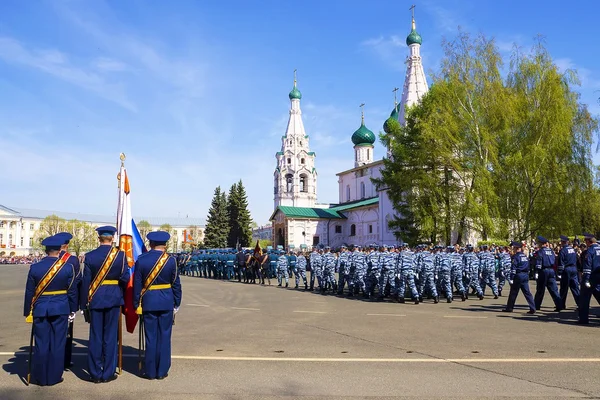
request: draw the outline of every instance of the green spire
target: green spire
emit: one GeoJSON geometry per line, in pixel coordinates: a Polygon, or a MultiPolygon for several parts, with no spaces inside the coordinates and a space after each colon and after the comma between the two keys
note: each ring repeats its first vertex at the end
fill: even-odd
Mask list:
{"type": "Polygon", "coordinates": [[[422,43],[422,39],[418,32],[416,30],[416,25],[414,17],[414,10],[415,6],[413,5],[410,9],[412,12],[412,29],[406,40],[407,45],[409,46],[413,44],[417,44],[421,45],[422,43]]]}
{"type": "Polygon", "coordinates": [[[290,100],[295,99],[301,100],[302,96],[301,92],[297,89],[297,79],[296,74],[297,70],[295,68],[294,73],[294,86],[292,90],[291,90],[289,94],[289,98],[290,100]]]}
{"type": "Polygon", "coordinates": [[[376,140],[374,133],[365,126],[364,121],[364,103],[360,105],[362,110],[361,113],[361,126],[353,134],[351,140],[355,146],[372,146],[376,140]]]}

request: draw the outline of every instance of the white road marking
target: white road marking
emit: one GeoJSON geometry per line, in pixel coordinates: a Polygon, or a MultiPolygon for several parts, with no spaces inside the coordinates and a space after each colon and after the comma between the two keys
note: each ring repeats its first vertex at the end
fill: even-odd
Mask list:
{"type": "Polygon", "coordinates": [[[458,318],[475,319],[486,319],[489,317],[483,316],[442,316],[445,318],[458,318]]]}
{"type": "Polygon", "coordinates": [[[186,304],[186,306],[199,307],[210,307],[209,305],[197,304],[186,304]]]}
{"type": "MultiPolygon", "coordinates": [[[[465,363],[469,364],[474,363],[574,363],[578,362],[591,363],[600,363],[600,358],[508,358],[504,359],[500,358],[472,358],[452,359],[430,358],[328,358],[266,357],[246,357],[204,356],[172,355],[172,359],[189,360],[224,361],[266,361],[295,362],[344,362],[367,363],[465,363]]],[[[0,352],[0,356],[6,356],[27,355],[28,351],[21,351],[17,352],[0,352]]],[[[123,357],[130,358],[137,358],[138,354],[123,354],[123,357]]],[[[87,356],[87,353],[74,352],[73,356],[87,356]]]]}
{"type": "Polygon", "coordinates": [[[232,309],[239,310],[243,310],[256,311],[260,311],[260,309],[256,308],[252,308],[236,307],[231,307],[232,309]]]}
{"type": "Polygon", "coordinates": [[[293,313],[304,313],[321,314],[326,314],[326,312],[318,311],[306,311],[296,310],[298,311],[293,311],[293,313]]]}
{"type": "Polygon", "coordinates": [[[402,317],[406,317],[406,315],[400,314],[387,314],[383,313],[379,314],[375,313],[373,314],[365,314],[368,316],[393,316],[402,317]]]}

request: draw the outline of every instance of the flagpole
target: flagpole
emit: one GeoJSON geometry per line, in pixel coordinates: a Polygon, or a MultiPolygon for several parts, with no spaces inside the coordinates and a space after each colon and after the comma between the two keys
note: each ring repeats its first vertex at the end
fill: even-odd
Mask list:
{"type": "MultiPolygon", "coordinates": [[[[123,306],[120,306],[119,314],[118,327],[118,374],[121,375],[122,373],[122,332],[123,306]]],[[[124,153],[121,153],[120,156],[121,164],[121,168],[124,167],[124,162],[126,157],[124,153]]],[[[118,187],[119,195],[120,197],[121,181],[121,177],[119,171],[118,180],[118,187]]],[[[117,229],[117,232],[119,232],[119,212],[117,212],[117,221],[116,225],[117,229]]],[[[120,208],[120,200],[117,207],[120,208]]]]}

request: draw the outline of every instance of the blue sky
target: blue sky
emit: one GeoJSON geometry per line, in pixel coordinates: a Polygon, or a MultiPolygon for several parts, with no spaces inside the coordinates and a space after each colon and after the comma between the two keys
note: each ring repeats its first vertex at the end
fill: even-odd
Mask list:
{"type": "MultiPolygon", "coordinates": [[[[528,49],[536,35],[541,34],[560,68],[577,68],[582,81],[581,96],[595,114],[600,114],[600,54],[597,43],[600,2],[589,0],[567,4],[561,1],[466,1],[355,1],[347,0],[183,1],[33,1],[7,0],[0,2],[0,200],[3,205],[111,215],[116,211],[116,180],[120,152],[125,152],[132,187],[134,215],[205,217],[216,185],[227,188],[241,177],[247,188],[252,215],[259,224],[266,222],[273,208],[272,179],[276,153],[287,122],[293,71],[297,67],[305,127],[317,156],[319,202],[337,201],[337,172],[353,167],[351,134],[360,124],[360,103],[365,101],[366,125],[378,133],[393,104],[392,88],[402,86],[406,53],[405,39],[410,30],[410,5],[416,3],[417,28],[423,38],[422,55],[427,74],[439,70],[442,37],[453,38],[459,25],[469,32],[494,36],[507,61],[513,43],[528,49]]],[[[376,144],[376,158],[384,156],[382,145],[376,144]]]]}

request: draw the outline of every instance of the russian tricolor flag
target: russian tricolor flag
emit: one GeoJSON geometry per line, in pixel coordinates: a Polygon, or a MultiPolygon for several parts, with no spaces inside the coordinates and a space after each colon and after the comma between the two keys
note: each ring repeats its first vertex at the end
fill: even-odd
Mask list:
{"type": "Polygon", "coordinates": [[[135,262],[139,255],[147,251],[142,238],[131,215],[130,192],[130,187],[126,169],[122,163],[119,175],[119,191],[117,217],[117,226],[119,241],[118,246],[120,250],[125,252],[130,270],[130,278],[124,296],[124,310],[127,332],[133,333],[138,320],[138,316],[135,311],[133,304],[133,281],[135,262]]]}

